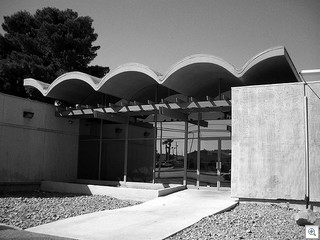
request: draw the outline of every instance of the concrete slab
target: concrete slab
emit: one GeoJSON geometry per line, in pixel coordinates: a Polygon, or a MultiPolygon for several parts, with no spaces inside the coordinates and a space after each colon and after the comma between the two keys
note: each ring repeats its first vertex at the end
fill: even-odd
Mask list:
{"type": "Polygon", "coordinates": [[[140,239],[163,239],[197,222],[205,217],[225,210],[234,207],[237,203],[237,199],[230,198],[230,191],[204,190],[188,189],[166,196],[157,198],[135,206],[120,209],[103,211],[79,216],[47,224],[27,229],[27,231],[64,237],[80,239],[120,239],[125,240],[140,239]]]}
{"type": "Polygon", "coordinates": [[[23,240],[72,240],[72,239],[42,234],[25,231],[16,227],[12,226],[5,225],[0,223],[0,239],[3,240],[12,240],[16,239],[23,240]]]}
{"type": "MultiPolygon", "coordinates": [[[[172,193],[186,189],[186,187],[182,185],[172,185],[165,188],[162,184],[140,183],[128,183],[124,186],[119,185],[119,187],[112,186],[96,185],[88,184],[72,183],[49,181],[42,181],[40,189],[43,191],[52,192],[73,193],[93,195],[105,195],[123,200],[147,201],[155,198],[168,195],[172,193]]],[[[95,184],[98,184],[97,180],[95,184]]]]}

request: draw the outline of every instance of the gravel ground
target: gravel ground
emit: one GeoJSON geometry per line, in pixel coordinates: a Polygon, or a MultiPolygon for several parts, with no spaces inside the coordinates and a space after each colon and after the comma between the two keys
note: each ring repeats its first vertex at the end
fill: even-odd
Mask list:
{"type": "Polygon", "coordinates": [[[12,193],[8,193],[0,194],[0,223],[15,226],[24,229],[67,218],[93,212],[99,211],[117,209],[138,204],[141,202],[131,201],[125,201],[106,196],[96,195],[82,195],[57,193],[39,192],[14,192],[12,193]]]}
{"type": "MultiPolygon", "coordinates": [[[[187,239],[286,239],[305,239],[305,227],[298,226],[291,217],[293,213],[299,212],[297,210],[273,204],[262,204],[242,203],[230,211],[207,217],[197,223],[174,235],[166,240],[187,239]]],[[[0,194],[0,223],[11,225],[24,229],[55,221],[61,219],[98,211],[115,209],[135,205],[141,203],[134,201],[125,201],[106,196],[94,195],[95,196],[41,192],[16,192],[12,193],[0,194]]],[[[316,213],[317,217],[320,217],[320,213],[316,213]]]]}
{"type": "MultiPolygon", "coordinates": [[[[277,239],[281,240],[290,239],[305,239],[305,227],[297,225],[291,217],[294,213],[299,211],[274,204],[264,204],[242,203],[230,211],[215,215],[210,216],[203,219],[197,223],[174,235],[166,240],[187,239],[265,239],[277,239]]],[[[316,213],[317,217],[320,217],[320,213],[316,213]]]]}

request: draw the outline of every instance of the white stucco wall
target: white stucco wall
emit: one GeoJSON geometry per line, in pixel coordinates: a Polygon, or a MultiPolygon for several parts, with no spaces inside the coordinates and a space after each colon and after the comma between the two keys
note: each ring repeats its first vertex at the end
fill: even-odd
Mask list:
{"type": "Polygon", "coordinates": [[[0,183],[35,182],[42,180],[67,180],[76,179],[77,168],[78,146],[79,124],[76,119],[70,124],[68,119],[55,117],[55,109],[53,105],[47,104],[0,93],[0,183]],[[34,112],[33,119],[23,118],[23,112],[25,111],[34,112]]]}

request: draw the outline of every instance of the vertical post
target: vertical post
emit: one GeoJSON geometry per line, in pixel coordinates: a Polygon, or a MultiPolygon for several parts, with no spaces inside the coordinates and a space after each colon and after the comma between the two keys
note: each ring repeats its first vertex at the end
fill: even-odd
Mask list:
{"type": "Polygon", "coordinates": [[[125,143],[124,160],[124,184],[126,184],[127,180],[127,171],[128,155],[128,146],[129,130],[129,118],[128,118],[126,123],[125,134],[125,143]]]}
{"type": "Polygon", "coordinates": [[[222,100],[221,95],[221,78],[219,78],[219,100],[222,100]]]}
{"type": "Polygon", "coordinates": [[[200,123],[201,113],[198,113],[198,126],[197,124],[198,129],[198,133],[197,138],[198,142],[197,147],[197,180],[196,185],[199,190],[200,182],[200,164],[201,154],[201,150],[200,133],[200,123]]]}
{"type": "Polygon", "coordinates": [[[310,192],[309,179],[309,142],[308,123],[308,100],[307,96],[304,96],[304,111],[305,129],[305,194],[306,208],[308,208],[309,204],[309,196],[310,192]]]}
{"type": "Polygon", "coordinates": [[[176,154],[175,159],[177,162],[178,158],[178,150],[177,152],[178,145],[176,141],[176,154]]]}
{"type": "Polygon", "coordinates": [[[100,131],[99,136],[100,134],[99,139],[99,156],[98,165],[99,163],[98,168],[98,180],[101,180],[101,173],[102,157],[102,142],[103,126],[103,121],[101,118],[100,123],[100,131]]]}
{"type": "Polygon", "coordinates": [[[153,164],[153,183],[155,183],[155,168],[157,156],[157,146],[156,148],[157,144],[157,114],[156,112],[154,116],[155,120],[154,133],[154,149],[153,164]]]}
{"type": "Polygon", "coordinates": [[[162,162],[161,158],[162,160],[162,122],[160,122],[160,144],[159,142],[160,146],[160,156],[158,164],[158,178],[160,178],[161,166],[162,162]]]}
{"type": "Polygon", "coordinates": [[[184,148],[184,170],[183,181],[183,185],[187,186],[187,157],[188,149],[187,151],[188,145],[188,121],[186,121],[185,124],[185,131],[184,148]]]}
{"type": "Polygon", "coordinates": [[[221,139],[219,139],[218,142],[218,157],[217,172],[217,178],[218,176],[217,183],[217,187],[218,191],[220,188],[221,170],[221,139]]]}

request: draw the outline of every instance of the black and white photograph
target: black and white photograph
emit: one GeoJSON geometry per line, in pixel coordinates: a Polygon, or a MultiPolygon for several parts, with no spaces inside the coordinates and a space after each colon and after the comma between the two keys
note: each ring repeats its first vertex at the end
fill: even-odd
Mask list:
{"type": "Polygon", "coordinates": [[[320,0],[0,0],[0,240],[208,240],[282,240],[319,239],[320,215],[320,0]]]}

